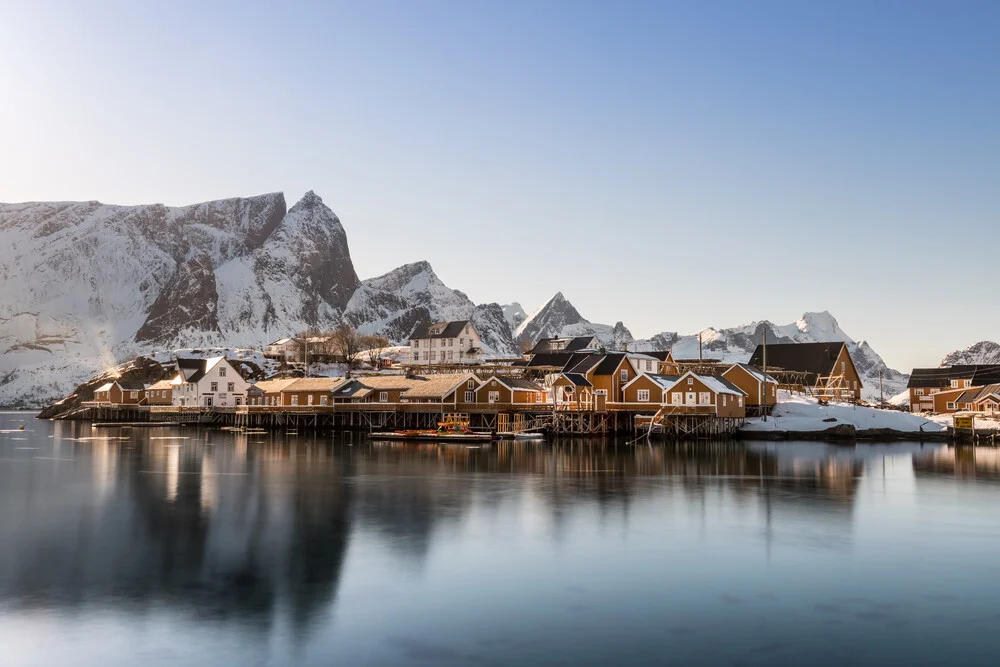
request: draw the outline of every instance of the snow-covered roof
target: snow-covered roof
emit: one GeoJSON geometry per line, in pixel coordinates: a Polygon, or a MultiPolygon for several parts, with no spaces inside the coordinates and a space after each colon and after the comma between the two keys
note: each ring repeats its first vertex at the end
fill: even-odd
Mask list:
{"type": "Polygon", "coordinates": [[[110,389],[114,386],[115,382],[110,382],[101,386],[94,391],[97,392],[103,392],[110,391],[110,389]]]}
{"type": "MultiPolygon", "coordinates": [[[[699,375],[691,371],[689,371],[676,379],[664,388],[669,390],[686,378],[690,376],[698,380],[714,393],[721,394],[727,394],[741,396],[746,396],[747,394],[736,386],[723,378],[719,377],[704,375],[699,375]]],[[[668,376],[658,376],[661,377],[670,377],[668,376]]]]}
{"type": "Polygon", "coordinates": [[[765,375],[761,369],[746,363],[737,363],[732,365],[726,372],[734,367],[739,367],[749,374],[758,382],[765,382],[775,384],[779,384],[778,380],[769,375],[765,375]]]}

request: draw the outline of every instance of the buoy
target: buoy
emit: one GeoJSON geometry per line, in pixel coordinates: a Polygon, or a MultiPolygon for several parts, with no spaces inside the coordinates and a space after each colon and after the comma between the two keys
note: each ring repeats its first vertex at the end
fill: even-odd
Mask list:
{"type": "Polygon", "coordinates": [[[24,424],[21,424],[18,429],[18,430],[23,431],[25,428],[24,424]]]}

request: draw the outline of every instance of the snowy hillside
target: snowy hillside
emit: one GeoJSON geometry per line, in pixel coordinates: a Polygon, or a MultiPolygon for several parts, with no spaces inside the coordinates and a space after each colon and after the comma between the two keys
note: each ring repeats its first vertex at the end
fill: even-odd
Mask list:
{"type": "Polygon", "coordinates": [[[962,350],[955,351],[947,355],[942,360],[940,366],[988,364],[1000,364],[1000,344],[989,341],[981,341],[970,346],[962,350]]]}

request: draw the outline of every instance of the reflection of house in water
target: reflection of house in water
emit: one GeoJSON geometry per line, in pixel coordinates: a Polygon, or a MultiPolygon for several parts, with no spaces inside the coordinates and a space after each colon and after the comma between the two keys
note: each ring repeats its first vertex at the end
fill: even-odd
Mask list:
{"type": "Polygon", "coordinates": [[[913,456],[913,470],[917,477],[932,475],[945,475],[963,478],[975,478],[987,481],[1000,481],[1000,449],[994,447],[942,446],[933,447],[913,456]]]}

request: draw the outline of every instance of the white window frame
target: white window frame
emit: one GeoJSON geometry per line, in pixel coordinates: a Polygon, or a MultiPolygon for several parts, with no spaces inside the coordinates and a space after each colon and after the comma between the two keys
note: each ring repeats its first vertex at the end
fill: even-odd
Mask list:
{"type": "Polygon", "coordinates": [[[650,391],[647,389],[638,389],[637,392],[637,401],[642,402],[648,402],[650,397],[650,391]]]}
{"type": "Polygon", "coordinates": [[[470,379],[467,383],[467,389],[472,390],[476,389],[476,382],[474,379],[470,379]]]}
{"type": "Polygon", "coordinates": [[[957,407],[955,402],[948,402],[946,406],[948,410],[953,410],[957,407]]]}
{"type": "Polygon", "coordinates": [[[628,383],[628,369],[624,368],[620,370],[620,381],[624,383],[628,383]]]}
{"type": "Polygon", "coordinates": [[[916,388],[915,391],[915,395],[920,396],[924,395],[924,389],[922,388],[916,388]]]}
{"type": "Polygon", "coordinates": [[[500,393],[499,391],[488,391],[488,402],[492,404],[493,403],[499,403],[500,393]]]}
{"type": "Polygon", "coordinates": [[[221,365],[220,366],[218,370],[218,376],[221,377],[226,377],[226,367],[221,365]]]}
{"type": "Polygon", "coordinates": [[[699,392],[698,397],[698,405],[711,405],[712,403],[711,396],[711,392],[699,392]]]}
{"type": "Polygon", "coordinates": [[[475,392],[470,390],[466,390],[464,394],[464,403],[475,403],[475,392]]]}
{"type": "Polygon", "coordinates": [[[380,391],[379,396],[379,402],[384,403],[388,402],[388,397],[389,395],[387,391],[380,391]]]}
{"type": "Polygon", "coordinates": [[[211,382],[210,385],[210,392],[215,393],[219,392],[218,391],[218,382],[211,382]]]}

